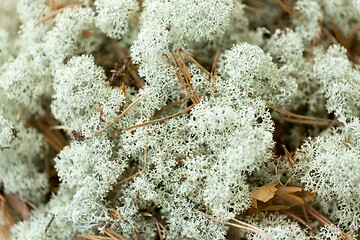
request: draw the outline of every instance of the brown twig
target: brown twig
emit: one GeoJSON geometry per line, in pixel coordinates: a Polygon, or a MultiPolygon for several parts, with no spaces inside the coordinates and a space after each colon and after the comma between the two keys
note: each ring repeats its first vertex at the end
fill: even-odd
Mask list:
{"type": "Polygon", "coordinates": [[[189,111],[193,108],[194,104],[185,109],[178,112],[169,116],[159,119],[150,121],[145,123],[140,124],[131,126],[122,130],[122,131],[126,131],[134,129],[140,127],[150,125],[156,123],[161,122],[169,118],[179,115],[183,114],[189,111]]]}
{"type": "Polygon", "coordinates": [[[211,87],[212,85],[214,89],[214,93],[216,90],[216,78],[217,62],[221,52],[221,46],[219,46],[216,53],[213,63],[211,73],[211,87]]]}
{"type": "MultiPolygon", "coordinates": [[[[186,74],[183,73],[186,80],[195,97],[195,98],[197,101],[197,103],[200,103],[200,99],[198,94],[193,84],[193,82],[188,70],[188,69],[185,63],[181,54],[181,49],[179,45],[178,47],[178,51],[179,57],[184,67],[186,74]]],[[[174,57],[174,54],[173,55],[174,57]]]]}
{"type": "Polygon", "coordinates": [[[100,134],[110,127],[114,124],[122,117],[133,107],[144,97],[142,96],[141,96],[138,98],[132,103],[120,114],[113,121],[103,128],[89,137],[85,138],[88,139],[89,139],[96,136],[100,134]]]}
{"type": "Polygon", "coordinates": [[[200,69],[210,77],[211,75],[212,74],[208,71],[199,63],[186,52],[186,51],[181,48],[180,47],[180,51],[186,55],[192,62],[196,64],[199,68],[200,69]]]}
{"type": "Polygon", "coordinates": [[[144,166],[142,170],[118,182],[117,185],[119,185],[128,181],[141,174],[146,171],[147,163],[148,154],[147,152],[147,148],[145,148],[144,153],[144,166]]]}
{"type": "Polygon", "coordinates": [[[227,221],[221,220],[217,218],[200,211],[195,209],[196,212],[210,219],[226,225],[235,227],[241,229],[248,230],[258,234],[264,237],[265,238],[270,240],[271,239],[270,236],[263,231],[251,225],[250,226],[252,227],[244,226],[237,224],[231,223],[227,221]]]}
{"type": "Polygon", "coordinates": [[[339,230],[341,234],[337,235],[340,237],[345,240],[351,240],[351,238],[344,232],[329,220],[321,214],[318,211],[308,204],[305,204],[305,208],[307,209],[309,214],[311,215],[320,222],[325,225],[329,227],[334,226],[339,230]]]}
{"type": "Polygon", "coordinates": [[[69,8],[73,8],[79,6],[86,6],[86,4],[81,2],[77,2],[72,5],[68,6],[64,6],[64,7],[59,9],[55,11],[54,11],[48,15],[41,19],[37,22],[35,23],[34,28],[40,24],[41,23],[55,16],[60,13],[64,12],[65,10],[69,8]]]}
{"type": "Polygon", "coordinates": [[[305,226],[310,230],[313,231],[313,230],[310,225],[306,222],[300,217],[291,212],[287,211],[288,210],[283,210],[284,213],[300,222],[301,223],[305,226]]]}
{"type": "MultiPolygon", "coordinates": [[[[188,90],[180,75],[175,67],[172,63],[169,57],[165,54],[164,55],[167,59],[168,61],[175,71],[177,77],[184,89],[189,96],[192,102],[195,103],[196,103],[196,102],[193,97],[188,90]]],[[[172,54],[174,53],[172,52],[171,52],[172,54]]],[[[177,61],[176,59],[175,61],[177,61]]]]}
{"type": "Polygon", "coordinates": [[[159,224],[160,223],[156,222],[157,229],[159,236],[160,240],[164,240],[163,239],[159,225],[159,224]]]}
{"type": "Polygon", "coordinates": [[[180,103],[185,101],[189,99],[185,98],[183,99],[181,99],[176,101],[169,104],[157,111],[156,111],[152,117],[153,118],[159,115],[163,112],[175,106],[180,103]]]}

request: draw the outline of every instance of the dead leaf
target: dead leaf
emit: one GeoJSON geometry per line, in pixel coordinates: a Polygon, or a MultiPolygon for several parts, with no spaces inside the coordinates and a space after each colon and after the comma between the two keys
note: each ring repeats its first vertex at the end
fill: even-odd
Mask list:
{"type": "Polygon", "coordinates": [[[251,196],[257,200],[264,202],[266,202],[272,198],[275,194],[275,193],[278,189],[277,190],[276,185],[278,185],[278,183],[273,183],[275,184],[271,184],[265,185],[261,187],[256,187],[252,190],[251,195],[251,196]]]}
{"type": "Polygon", "coordinates": [[[283,186],[278,183],[270,184],[259,187],[255,187],[252,191],[251,196],[251,204],[252,208],[256,211],[272,211],[285,210],[297,206],[302,206],[308,202],[314,201],[314,194],[310,191],[305,191],[301,186],[293,185],[285,185],[283,186]]]}

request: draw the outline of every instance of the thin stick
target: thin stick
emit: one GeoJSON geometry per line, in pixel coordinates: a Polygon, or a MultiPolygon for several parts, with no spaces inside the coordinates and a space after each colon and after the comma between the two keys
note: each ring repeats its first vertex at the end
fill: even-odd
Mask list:
{"type": "Polygon", "coordinates": [[[305,204],[305,206],[309,211],[310,214],[319,221],[323,223],[325,225],[330,226],[334,226],[338,228],[338,229],[342,234],[342,235],[338,237],[343,237],[341,238],[351,240],[351,238],[344,232],[329,220],[321,214],[318,211],[308,204],[305,204]]]}
{"type": "Polygon", "coordinates": [[[212,85],[214,89],[214,93],[216,90],[216,85],[215,87],[216,80],[216,76],[217,62],[221,52],[221,46],[219,46],[216,53],[213,63],[211,73],[211,85],[212,85]]]}
{"type": "Polygon", "coordinates": [[[186,50],[180,49],[181,53],[182,52],[194,63],[205,73],[210,77],[211,75],[209,71],[208,71],[200,64],[185,51],[186,50]]]}
{"type": "Polygon", "coordinates": [[[68,130],[72,131],[76,129],[73,129],[73,128],[61,125],[56,125],[54,126],[50,126],[49,129],[52,130],[68,130]]]}
{"type": "Polygon", "coordinates": [[[110,231],[107,231],[110,229],[105,228],[101,230],[103,231],[103,232],[110,237],[110,239],[114,240],[118,240],[118,238],[116,238],[112,233],[111,235],[110,231]]]}
{"type": "Polygon", "coordinates": [[[169,118],[173,117],[177,115],[183,114],[187,112],[193,108],[194,104],[190,106],[185,109],[178,112],[169,116],[159,119],[150,121],[145,123],[140,124],[132,126],[129,127],[122,130],[123,131],[125,131],[132,130],[132,129],[140,127],[145,126],[156,123],[163,121],[169,118]]]}
{"type": "Polygon", "coordinates": [[[99,239],[112,240],[110,239],[112,238],[103,236],[89,235],[79,234],[75,236],[78,238],[83,238],[91,240],[101,240],[99,239]]]}
{"type": "Polygon", "coordinates": [[[52,217],[50,221],[46,227],[45,230],[44,234],[45,232],[45,237],[48,237],[48,233],[47,233],[49,228],[55,217],[55,214],[52,214],[52,217]]]}
{"type": "Polygon", "coordinates": [[[172,63],[168,56],[165,53],[164,55],[167,59],[168,61],[175,71],[177,77],[183,87],[189,96],[192,102],[195,103],[197,102],[195,101],[185,85],[180,75],[173,64],[172,63]]]}
{"type": "Polygon", "coordinates": [[[295,219],[301,223],[305,226],[310,230],[313,231],[313,230],[310,225],[303,220],[303,219],[296,215],[288,211],[284,210],[282,211],[287,214],[289,216],[295,219]]]}
{"type": "Polygon", "coordinates": [[[185,77],[186,81],[188,77],[188,80],[189,78],[190,84],[188,81],[188,85],[193,88],[193,95],[194,93],[196,100],[197,98],[198,103],[200,103],[200,99],[198,94],[193,84],[193,82],[190,75],[187,67],[185,63],[181,54],[181,51],[179,45],[178,48],[178,53],[181,61],[183,65],[186,72],[187,78],[185,77]]]}
{"type": "Polygon", "coordinates": [[[309,120],[297,119],[285,117],[279,117],[279,119],[289,122],[302,124],[311,125],[316,125],[325,126],[331,124],[327,121],[313,121],[309,120]]]}
{"type": "Polygon", "coordinates": [[[348,36],[346,40],[348,47],[351,48],[351,46],[355,38],[357,33],[360,29],[360,21],[353,29],[349,35],[348,36]]]}
{"type": "Polygon", "coordinates": [[[40,24],[41,23],[55,16],[60,13],[64,12],[67,8],[73,8],[77,6],[86,6],[86,4],[81,2],[79,2],[70,6],[66,6],[53,12],[41,19],[37,22],[35,23],[34,28],[40,24]]]}
{"type": "Polygon", "coordinates": [[[240,224],[235,224],[225,221],[221,220],[217,218],[202,212],[195,209],[196,212],[212,220],[222,223],[226,225],[232,226],[237,228],[251,231],[260,235],[267,239],[271,239],[269,235],[268,235],[264,232],[259,232],[252,227],[248,227],[239,225],[240,224]]]}
{"type": "Polygon", "coordinates": [[[148,156],[147,152],[147,148],[145,148],[144,153],[144,168],[140,171],[127,178],[120,181],[119,181],[117,185],[119,185],[132,179],[137,176],[146,171],[147,161],[148,156]]]}
{"type": "Polygon", "coordinates": [[[166,106],[162,108],[156,112],[154,114],[152,117],[153,118],[157,116],[161,113],[177,105],[178,104],[187,100],[187,98],[183,98],[185,99],[181,99],[169,104],[166,106]]]}
{"type": "Polygon", "coordinates": [[[160,228],[158,222],[156,222],[157,229],[159,236],[160,240],[164,240],[163,239],[160,228]]]}
{"type": "Polygon", "coordinates": [[[128,240],[128,239],[117,233],[111,230],[111,229],[106,228],[103,230],[107,230],[107,232],[117,237],[122,240],[128,240]]]}
{"type": "Polygon", "coordinates": [[[332,20],[331,25],[336,38],[341,45],[344,46],[350,53],[350,51],[349,47],[345,38],[342,34],[340,30],[336,24],[335,24],[332,20]]]}
{"type": "Polygon", "coordinates": [[[329,38],[331,42],[335,44],[339,44],[335,37],[330,33],[328,29],[327,29],[321,25],[320,24],[321,29],[325,35],[329,38]]]}
{"type": "Polygon", "coordinates": [[[244,9],[247,10],[257,13],[262,15],[266,13],[262,10],[252,7],[248,5],[244,5],[244,9]]]}
{"type": "Polygon", "coordinates": [[[306,210],[303,204],[302,207],[306,221],[308,224],[310,223],[308,215],[306,210]]]}
{"type": "Polygon", "coordinates": [[[110,127],[114,124],[123,116],[133,107],[144,97],[142,96],[141,96],[138,98],[131,104],[120,114],[114,119],[116,120],[114,120],[102,129],[97,132],[89,137],[86,138],[88,139],[94,137],[100,134],[106,130],[106,129],[110,127]]]}
{"type": "Polygon", "coordinates": [[[160,226],[164,231],[170,238],[171,240],[175,240],[174,239],[165,227],[159,222],[158,223],[160,226]]]}
{"type": "MultiPolygon", "coordinates": [[[[186,82],[189,87],[190,90],[193,95],[195,95],[195,97],[196,101],[197,101],[196,96],[194,92],[194,90],[192,86],[192,82],[191,79],[190,74],[188,74],[187,68],[186,70],[186,74],[185,72],[178,60],[175,56],[175,55],[171,49],[169,49],[175,61],[177,66],[180,68],[182,72],[186,82]],[[191,81],[191,83],[189,82],[191,81]],[[190,81],[189,80],[190,78],[190,81]]],[[[186,66],[187,65],[184,65],[184,69],[186,66]]],[[[199,102],[194,102],[194,103],[198,103],[199,102]]]]}
{"type": "Polygon", "coordinates": [[[136,228],[134,226],[133,230],[136,236],[137,240],[140,240],[140,237],[138,233],[137,232],[136,228]]]}

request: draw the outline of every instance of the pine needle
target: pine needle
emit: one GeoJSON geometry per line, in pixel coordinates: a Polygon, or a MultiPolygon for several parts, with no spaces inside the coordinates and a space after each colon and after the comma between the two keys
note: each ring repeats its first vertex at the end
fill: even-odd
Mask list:
{"type": "MultiPolygon", "coordinates": [[[[192,102],[195,103],[196,103],[196,102],[193,97],[188,90],[180,75],[175,67],[172,63],[169,57],[165,54],[164,55],[167,59],[168,61],[175,71],[177,77],[184,89],[189,96],[192,102]]],[[[171,52],[172,54],[174,53],[172,52],[171,52]]],[[[173,58],[177,59],[175,57],[173,58]]],[[[176,61],[178,60],[174,60],[176,61]]]]}
{"type": "Polygon", "coordinates": [[[150,125],[156,123],[161,122],[172,117],[180,115],[185,113],[189,111],[193,108],[194,104],[185,109],[173,114],[166,117],[160,119],[154,120],[144,123],[136,125],[123,129],[122,131],[126,131],[134,129],[140,127],[150,125]]]}
{"type": "Polygon", "coordinates": [[[200,64],[193,58],[184,50],[181,48],[180,49],[181,53],[182,52],[194,63],[205,73],[210,77],[211,75],[212,74],[208,71],[200,64]]]}
{"type": "Polygon", "coordinates": [[[54,11],[48,15],[41,19],[37,22],[35,23],[34,28],[40,24],[41,23],[51,18],[56,16],[58,14],[63,12],[67,9],[69,8],[73,8],[79,6],[86,6],[86,4],[82,2],[78,2],[74,4],[69,6],[64,6],[64,7],[59,9],[55,11],[54,11]]]}
{"type": "Polygon", "coordinates": [[[141,96],[138,98],[131,104],[120,114],[114,119],[116,120],[114,120],[102,129],[97,132],[89,137],[86,138],[89,139],[96,136],[100,134],[110,127],[114,124],[122,117],[133,107],[145,96],[141,96]]]}

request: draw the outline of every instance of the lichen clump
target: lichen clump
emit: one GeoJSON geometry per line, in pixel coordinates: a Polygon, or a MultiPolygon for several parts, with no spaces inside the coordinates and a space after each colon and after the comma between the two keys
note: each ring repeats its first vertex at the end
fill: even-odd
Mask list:
{"type": "Polygon", "coordinates": [[[359,45],[360,0],[321,1],[307,0],[282,1],[210,0],[100,0],[69,1],[25,0],[15,1],[3,0],[0,4],[0,215],[0,239],[204,239],[357,239],[360,235],[360,69],[359,45]],[[253,189],[275,185],[280,187],[267,195],[266,200],[254,200],[253,189]]]}

